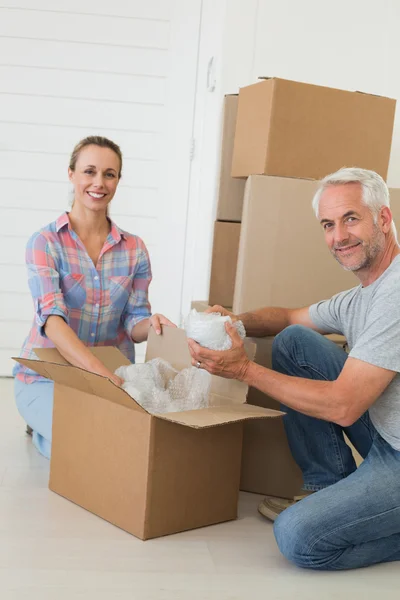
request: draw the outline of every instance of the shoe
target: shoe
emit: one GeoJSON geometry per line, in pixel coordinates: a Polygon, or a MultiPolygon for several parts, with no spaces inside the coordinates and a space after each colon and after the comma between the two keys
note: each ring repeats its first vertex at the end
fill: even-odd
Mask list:
{"type": "Polygon", "coordinates": [[[28,425],[26,427],[26,434],[32,436],[33,432],[32,428],[28,425]]]}
{"type": "Polygon", "coordinates": [[[259,513],[263,516],[273,521],[285,510],[303,499],[308,496],[313,492],[308,493],[303,494],[305,495],[296,496],[292,499],[281,498],[279,497],[269,496],[265,497],[263,501],[259,504],[258,509],[259,513]]]}

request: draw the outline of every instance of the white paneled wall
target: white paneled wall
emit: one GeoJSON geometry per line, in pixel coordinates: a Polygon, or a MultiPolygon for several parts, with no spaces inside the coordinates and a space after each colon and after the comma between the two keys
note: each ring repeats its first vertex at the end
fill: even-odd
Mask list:
{"type": "MultiPolygon", "coordinates": [[[[192,222],[192,230],[196,235],[186,269],[196,272],[197,276],[187,293],[191,298],[204,299],[208,297],[213,225],[216,210],[218,181],[218,167],[223,95],[230,93],[237,93],[240,87],[255,83],[259,76],[274,76],[312,83],[388,96],[400,100],[400,78],[398,74],[398,62],[400,54],[400,2],[396,0],[336,0],[332,2],[317,0],[232,0],[220,1],[216,0],[205,13],[209,17],[202,30],[213,33],[217,22],[221,31],[215,32],[213,44],[209,42],[208,57],[214,54],[216,67],[216,84],[212,99],[206,96],[198,109],[206,118],[201,128],[201,153],[197,156],[196,181],[192,182],[192,201],[198,208],[192,222]],[[222,15],[220,7],[222,3],[225,11],[222,15]]],[[[390,187],[400,187],[400,101],[398,101],[388,179],[390,187]]]]}
{"type": "MultiPolygon", "coordinates": [[[[104,0],[10,0],[0,5],[0,375],[10,374],[12,365],[8,357],[18,353],[33,316],[32,304],[27,286],[24,259],[25,242],[32,233],[53,220],[69,206],[68,162],[73,146],[85,136],[98,134],[109,137],[121,146],[124,156],[123,178],[112,206],[111,214],[119,226],[142,237],[149,249],[153,264],[154,282],[151,287],[151,299],[154,309],[177,321],[180,317],[190,162],[189,152],[193,125],[201,0],[115,0],[111,3],[104,0]]],[[[143,357],[143,348],[138,347],[138,355],[143,357]]]]}

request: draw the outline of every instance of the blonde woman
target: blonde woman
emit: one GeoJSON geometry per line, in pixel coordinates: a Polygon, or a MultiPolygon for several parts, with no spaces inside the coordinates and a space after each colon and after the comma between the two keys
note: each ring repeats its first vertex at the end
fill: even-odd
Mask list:
{"type": "MultiPolygon", "coordinates": [[[[35,307],[35,318],[21,351],[21,357],[36,358],[33,348],[56,347],[64,358],[74,365],[110,378],[116,385],[122,385],[122,380],[107,369],[89,350],[90,346],[117,346],[133,363],[135,359],[134,344],[146,340],[151,326],[160,334],[162,325],[175,326],[163,315],[152,315],[148,297],[148,290],[151,279],[151,267],[148,252],[144,243],[139,237],[122,230],[108,218],[108,207],[116,191],[122,173],[122,156],[120,148],[113,141],[97,136],[91,136],[78,143],[71,156],[69,167],[69,177],[74,189],[73,208],[33,235],[27,245],[26,255],[29,283],[35,307]]],[[[14,370],[16,403],[20,413],[32,431],[33,442],[40,453],[49,459],[51,451],[51,434],[53,399],[53,383],[18,363],[14,370]]]]}

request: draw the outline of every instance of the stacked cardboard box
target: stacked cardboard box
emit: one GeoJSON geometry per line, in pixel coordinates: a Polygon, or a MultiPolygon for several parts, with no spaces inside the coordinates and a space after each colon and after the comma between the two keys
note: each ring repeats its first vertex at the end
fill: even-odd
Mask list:
{"type": "MultiPolygon", "coordinates": [[[[270,305],[292,307],[306,306],[357,284],[357,280],[334,261],[325,244],[322,230],[311,208],[311,202],[318,185],[316,180],[344,166],[355,166],[376,171],[386,179],[389,160],[396,102],[392,99],[272,78],[241,89],[239,96],[226,96],[222,152],[219,199],[215,231],[209,303],[233,308],[235,314],[270,305]],[[245,182],[243,193],[235,182],[245,182]],[[231,171],[226,165],[231,161],[231,171]]],[[[291,456],[282,423],[261,423],[245,425],[241,486],[248,491],[291,497],[299,491],[300,473],[291,456]]],[[[271,339],[257,341],[256,361],[265,366],[271,366],[271,339]]],[[[277,407],[276,402],[252,388],[249,393],[249,401],[260,406],[277,407]]],[[[400,223],[400,197],[391,190],[394,218],[400,223]]],[[[336,336],[335,341],[341,345],[344,340],[336,336]]]]}
{"type": "Polygon", "coordinates": [[[272,286],[272,275],[265,266],[253,269],[260,259],[274,264],[275,273],[285,270],[286,284],[281,280],[285,300],[293,305],[307,304],[352,285],[350,276],[333,263],[325,246],[321,230],[312,212],[311,202],[316,186],[315,180],[344,166],[355,166],[375,170],[386,179],[389,160],[396,102],[392,99],[272,78],[241,89],[238,96],[225,96],[219,193],[210,284],[209,302],[244,311],[271,302],[282,301],[278,290],[271,298],[271,290],[262,290],[263,286],[272,286]],[[310,294],[296,294],[310,285],[304,279],[306,262],[313,252],[313,262],[331,283],[327,290],[321,284],[315,294],[317,276],[312,277],[310,294]],[[257,298],[251,285],[246,279],[250,263],[257,288],[257,298]],[[297,212],[297,228],[286,225],[293,212],[297,212]],[[279,252],[275,242],[285,248],[291,237],[290,251],[279,252]],[[248,253],[248,240],[252,240],[257,251],[248,253]],[[287,268],[286,261],[290,261],[292,268],[287,268]],[[297,275],[297,280],[292,282],[292,275],[297,275]],[[238,263],[240,278],[236,277],[238,263]],[[299,276],[303,285],[298,286],[299,276]],[[308,234],[314,238],[308,242],[308,234]],[[292,248],[297,244],[295,255],[292,248]]]}

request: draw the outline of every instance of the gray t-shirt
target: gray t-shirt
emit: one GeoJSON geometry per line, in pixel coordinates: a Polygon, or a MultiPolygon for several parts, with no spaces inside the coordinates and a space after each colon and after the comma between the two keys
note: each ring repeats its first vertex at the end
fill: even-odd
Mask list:
{"type": "Polygon", "coordinates": [[[370,419],[379,433],[395,450],[400,450],[400,280],[400,255],[398,255],[382,275],[374,282],[365,288],[360,285],[350,290],[342,292],[325,301],[312,305],[309,310],[310,318],[317,327],[324,332],[341,334],[345,336],[350,350],[349,356],[377,366],[398,372],[391,383],[369,409],[370,419]]]}

